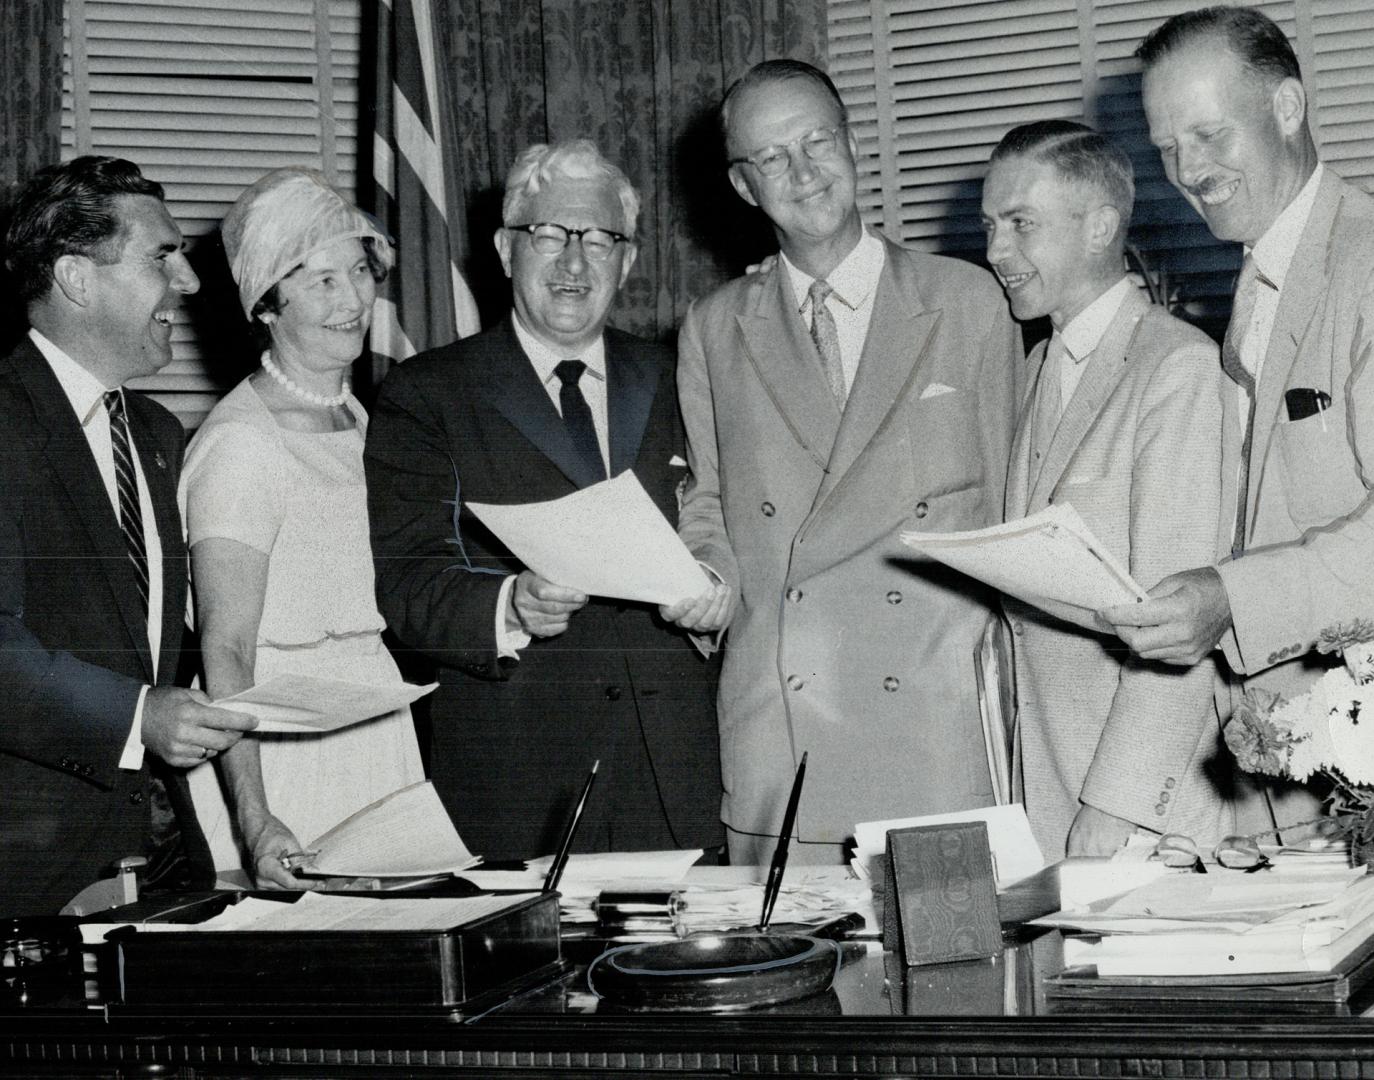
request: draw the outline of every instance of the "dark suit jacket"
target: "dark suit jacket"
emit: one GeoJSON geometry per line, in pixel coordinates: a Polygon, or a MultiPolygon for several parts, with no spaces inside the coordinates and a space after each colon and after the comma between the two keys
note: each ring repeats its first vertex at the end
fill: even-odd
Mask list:
{"type": "MultiPolygon", "coordinates": [[[[407,361],[387,375],[373,413],[365,455],[379,606],[399,641],[438,663],[441,686],[432,697],[432,777],[461,834],[472,849],[490,858],[534,856],[551,851],[593,759],[601,758],[601,772],[578,839],[579,850],[719,844],[719,757],[714,715],[716,665],[698,658],[683,635],[664,625],[649,606],[594,598],[563,635],[530,643],[517,662],[497,659],[494,635],[496,604],[503,577],[525,568],[466,508],[466,502],[520,503],[562,498],[589,483],[561,419],[508,324],[407,361]]],[[[605,332],[612,475],[630,467],[670,522],[676,522],[676,490],[682,478],[682,430],[676,407],[671,352],[612,329],[605,332]]]]}
{"type": "MultiPolygon", "coordinates": [[[[173,883],[203,885],[210,857],[191,808],[183,774],[149,755],[139,774],[117,768],[142,685],[153,682],[152,663],[135,577],[98,467],[61,386],[37,348],[26,338],[0,365],[0,703],[0,801],[0,907],[6,913],[53,913],[120,856],[152,852],[149,811],[162,811],[163,788],[181,824],[182,849],[160,848],[151,869],[155,877],[171,865],[196,866],[196,876],[173,883]]],[[[162,629],[158,684],[170,684],[178,667],[186,598],[186,557],[175,497],[184,436],[179,422],[164,408],[132,392],[126,396],[129,421],[156,515],[164,559],[162,629]]]]}

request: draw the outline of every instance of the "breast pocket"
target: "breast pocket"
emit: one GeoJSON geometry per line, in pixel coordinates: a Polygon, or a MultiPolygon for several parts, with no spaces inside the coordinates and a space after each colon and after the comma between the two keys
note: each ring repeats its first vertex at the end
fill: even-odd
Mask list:
{"type": "Polygon", "coordinates": [[[916,401],[908,417],[909,442],[916,485],[925,499],[931,499],[981,485],[984,479],[984,466],[979,435],[975,396],[961,389],[916,401]]]}
{"type": "Polygon", "coordinates": [[[1358,473],[1348,437],[1345,405],[1340,404],[1314,416],[1280,424],[1276,431],[1285,480],[1285,490],[1290,518],[1300,530],[1324,524],[1350,511],[1364,499],[1367,493],[1358,473]]]}

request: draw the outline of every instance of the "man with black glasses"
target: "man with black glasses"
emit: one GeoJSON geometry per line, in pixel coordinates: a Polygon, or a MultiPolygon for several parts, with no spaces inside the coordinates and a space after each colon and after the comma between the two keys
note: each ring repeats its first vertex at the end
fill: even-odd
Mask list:
{"type": "Polygon", "coordinates": [[[697,657],[685,635],[664,624],[648,605],[591,598],[527,570],[466,508],[469,501],[509,504],[556,499],[630,469],[671,522],[677,517],[676,491],[686,473],[669,350],[606,327],[610,307],[634,263],[638,197],[625,175],[585,139],[532,147],[519,156],[508,178],[496,247],[513,288],[513,315],[499,327],[408,361],[388,374],[375,409],[366,454],[379,607],[400,641],[438,664],[440,686],[433,696],[430,776],[470,848],[490,858],[522,858],[551,852],[594,758],[601,761],[596,790],[577,833],[579,851],[719,846],[719,767],[714,715],[716,665],[697,657]]]}
{"type": "Polygon", "coordinates": [[[902,530],[960,531],[999,522],[1013,421],[1014,382],[1022,357],[1005,302],[992,276],[968,264],[906,250],[864,229],[855,200],[857,146],[836,88],[821,71],[798,61],[773,60],[754,67],[728,91],[720,111],[731,180],[741,198],[765,212],[782,249],[771,268],[728,284],[691,308],[680,335],[678,382],[692,469],[678,530],[691,549],[722,581],[704,596],[664,611],[664,616],[697,633],[728,631],[720,698],[725,819],[732,862],[766,862],[780,824],[797,759],[810,752],[793,860],[837,862],[856,821],[987,805],[992,797],[978,710],[972,656],[996,599],[966,578],[913,556],[898,540],[902,530]]]}

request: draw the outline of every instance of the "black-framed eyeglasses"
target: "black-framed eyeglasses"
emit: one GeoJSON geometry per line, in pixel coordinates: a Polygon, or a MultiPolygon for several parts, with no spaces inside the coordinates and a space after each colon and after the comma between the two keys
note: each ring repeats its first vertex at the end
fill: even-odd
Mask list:
{"type": "Polygon", "coordinates": [[[744,157],[730,159],[730,164],[752,164],[763,176],[771,178],[782,175],[790,167],[792,147],[799,147],[807,159],[815,161],[826,160],[834,156],[838,146],[841,132],[845,130],[846,124],[842,123],[834,127],[814,129],[787,143],[767,146],[744,157]]]}
{"type": "Polygon", "coordinates": [[[603,261],[609,258],[618,243],[631,243],[631,238],[615,231],[597,227],[581,229],[571,229],[556,223],[542,222],[529,224],[508,225],[504,228],[529,234],[531,245],[538,254],[555,255],[565,250],[571,238],[577,237],[583,252],[590,260],[603,261]]]}

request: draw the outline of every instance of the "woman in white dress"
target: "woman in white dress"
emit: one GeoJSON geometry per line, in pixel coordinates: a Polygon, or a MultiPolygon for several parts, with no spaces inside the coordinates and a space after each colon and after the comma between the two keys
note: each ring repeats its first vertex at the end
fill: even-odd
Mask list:
{"type": "MultiPolygon", "coordinates": [[[[362,458],[367,416],[350,389],[348,374],[366,344],[378,282],[391,265],[390,245],[372,223],[313,171],[293,168],[270,173],[243,193],[224,220],[222,234],[244,312],[268,341],[261,366],[216,405],[189,446],[181,487],[207,692],[218,700],[286,671],[375,683],[400,681],[400,674],[380,638],[384,623],[376,607],[362,458]]],[[[261,887],[306,887],[281,860],[368,803],[424,778],[408,709],[322,735],[257,735],[244,739],[220,758],[220,776],[207,764],[191,776],[197,811],[221,870],[246,869],[261,887]]]]}

